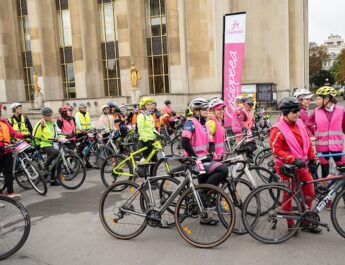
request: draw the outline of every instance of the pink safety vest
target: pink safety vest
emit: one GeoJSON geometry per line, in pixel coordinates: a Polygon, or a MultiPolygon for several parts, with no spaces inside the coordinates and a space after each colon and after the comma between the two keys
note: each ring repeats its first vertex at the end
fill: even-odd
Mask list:
{"type": "Polygon", "coordinates": [[[244,107],[242,110],[246,116],[247,117],[246,121],[243,122],[243,126],[248,130],[249,130],[253,127],[254,113],[254,112],[250,110],[246,110],[244,107]]]}
{"type": "Polygon", "coordinates": [[[71,134],[76,132],[76,127],[73,119],[69,119],[71,120],[69,121],[61,117],[60,118],[61,122],[62,120],[63,126],[61,129],[61,132],[64,134],[71,134]]]}
{"type": "MultiPolygon", "coordinates": [[[[209,128],[206,126],[207,130],[206,132],[205,129],[201,124],[196,118],[192,118],[190,119],[193,123],[195,128],[194,132],[191,136],[190,141],[191,141],[191,145],[194,151],[199,157],[207,155],[209,152],[208,153],[209,142],[211,141],[210,136],[209,128]]],[[[187,136],[183,131],[182,133],[182,137],[187,136]]],[[[189,156],[186,151],[184,153],[185,156],[189,156]]]]}
{"type": "Polygon", "coordinates": [[[302,148],[298,142],[294,134],[288,125],[282,117],[273,127],[277,127],[280,131],[284,137],[288,145],[292,155],[296,157],[305,161],[307,161],[308,157],[307,158],[309,148],[310,146],[310,140],[306,129],[304,124],[302,120],[300,119],[297,120],[296,124],[298,127],[302,137],[304,143],[303,146],[303,150],[302,148]]]}
{"type": "Polygon", "coordinates": [[[344,113],[344,109],[342,107],[335,105],[331,119],[331,121],[329,121],[325,113],[325,110],[318,108],[315,109],[315,118],[316,126],[315,137],[317,138],[316,145],[316,152],[327,152],[331,151],[336,152],[342,152],[344,147],[344,136],[342,128],[342,122],[344,113]]]}
{"type": "Polygon", "coordinates": [[[210,116],[210,118],[215,122],[216,126],[216,129],[214,137],[215,151],[216,157],[217,155],[216,159],[221,159],[225,152],[224,146],[225,134],[225,130],[221,123],[214,115],[210,116]]]}
{"type": "Polygon", "coordinates": [[[238,134],[242,133],[242,129],[240,120],[238,118],[238,113],[240,112],[241,108],[237,108],[237,110],[236,108],[233,114],[233,117],[231,125],[232,131],[234,134],[238,134]]]}

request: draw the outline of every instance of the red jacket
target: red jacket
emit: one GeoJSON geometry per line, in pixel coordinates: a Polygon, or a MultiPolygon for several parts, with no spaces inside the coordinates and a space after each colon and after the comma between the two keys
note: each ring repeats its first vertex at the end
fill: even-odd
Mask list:
{"type": "MultiPolygon", "coordinates": [[[[295,158],[291,153],[287,143],[284,137],[278,128],[274,127],[270,129],[270,145],[272,152],[276,158],[278,158],[284,162],[285,163],[289,164],[293,164],[295,158]]],[[[298,142],[301,146],[303,146],[303,142],[302,137],[296,124],[288,124],[295,136],[298,142]]],[[[310,142],[310,147],[308,151],[308,160],[316,160],[315,152],[313,148],[311,143],[310,142]]]]}

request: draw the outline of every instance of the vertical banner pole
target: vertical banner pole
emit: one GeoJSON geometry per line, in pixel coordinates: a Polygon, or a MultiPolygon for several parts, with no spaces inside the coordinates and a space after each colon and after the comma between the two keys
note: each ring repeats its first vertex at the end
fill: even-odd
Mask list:
{"type": "Polygon", "coordinates": [[[223,98],[226,105],[224,116],[224,124],[226,128],[230,127],[233,116],[236,108],[235,101],[235,97],[241,94],[241,85],[243,68],[245,45],[246,21],[246,12],[241,12],[243,13],[228,14],[224,16],[223,49],[223,98]]]}

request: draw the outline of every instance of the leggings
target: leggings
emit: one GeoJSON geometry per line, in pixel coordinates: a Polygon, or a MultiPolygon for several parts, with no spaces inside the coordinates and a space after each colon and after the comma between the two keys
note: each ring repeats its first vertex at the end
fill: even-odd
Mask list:
{"type": "Polygon", "coordinates": [[[9,194],[14,192],[13,187],[13,176],[12,172],[13,166],[13,158],[11,153],[6,153],[8,154],[4,154],[0,155],[0,172],[1,170],[4,176],[4,181],[5,187],[7,190],[7,191],[9,194]]]}
{"type": "Polygon", "coordinates": [[[207,171],[207,175],[204,176],[199,179],[199,183],[203,183],[210,184],[217,186],[221,183],[224,182],[228,174],[228,168],[224,165],[219,162],[213,161],[209,162],[203,163],[206,171],[207,171]]]}

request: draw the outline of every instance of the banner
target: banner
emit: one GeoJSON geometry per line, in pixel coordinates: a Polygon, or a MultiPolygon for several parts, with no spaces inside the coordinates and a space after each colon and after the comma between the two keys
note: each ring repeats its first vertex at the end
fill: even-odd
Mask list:
{"type": "Polygon", "coordinates": [[[223,49],[223,98],[226,105],[224,116],[224,124],[226,128],[230,127],[233,114],[236,108],[235,103],[235,97],[241,94],[241,82],[243,67],[245,43],[246,23],[246,12],[241,13],[229,14],[224,16],[223,49]]]}

